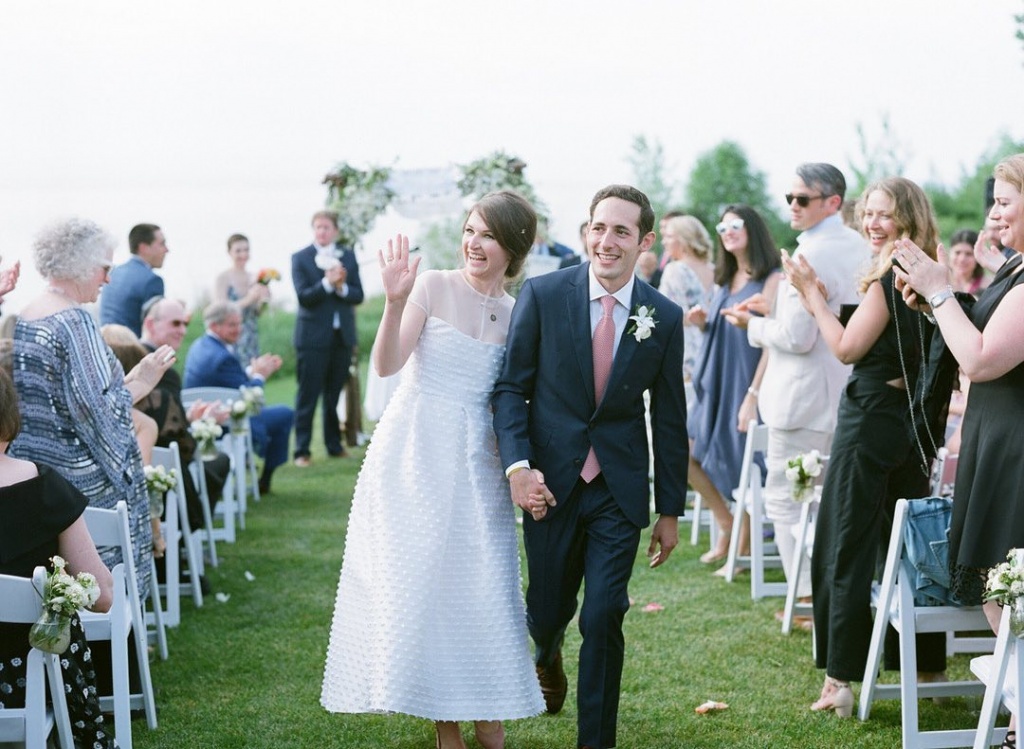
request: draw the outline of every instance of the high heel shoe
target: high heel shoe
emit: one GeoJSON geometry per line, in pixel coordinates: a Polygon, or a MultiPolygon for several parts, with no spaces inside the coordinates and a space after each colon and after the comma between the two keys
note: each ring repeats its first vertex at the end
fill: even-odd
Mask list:
{"type": "Polygon", "coordinates": [[[1014,730],[1009,730],[1002,744],[1000,749],[1016,749],[1017,745],[1016,740],[1016,735],[1014,730]]]}
{"type": "Polygon", "coordinates": [[[503,726],[500,721],[475,721],[474,726],[475,737],[480,745],[485,749],[503,749],[505,740],[505,734],[503,726]]]}
{"type": "Polygon", "coordinates": [[[833,710],[839,718],[851,718],[854,702],[854,698],[850,683],[837,680],[827,676],[821,697],[810,707],[812,711],[833,710]]]}

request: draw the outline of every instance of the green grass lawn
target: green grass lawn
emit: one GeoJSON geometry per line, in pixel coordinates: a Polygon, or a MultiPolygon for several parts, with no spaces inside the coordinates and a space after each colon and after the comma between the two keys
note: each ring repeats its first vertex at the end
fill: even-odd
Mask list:
{"type": "MultiPolygon", "coordinates": [[[[139,749],[194,747],[433,747],[432,724],[404,716],[331,715],[319,706],[319,691],[351,497],[363,450],[353,448],[351,459],[326,461],[321,444],[314,440],[314,466],[303,471],[287,464],[275,476],[273,493],[249,508],[248,526],[234,545],[220,544],[221,566],[208,572],[214,590],[231,596],[224,604],[210,596],[201,610],[184,601],[182,626],[169,632],[170,660],[152,663],[159,715],[159,729],[148,731],[143,720],[134,721],[134,742],[139,749]]],[[[782,599],[750,600],[748,577],[728,585],[697,560],[703,547],[680,546],[663,568],[648,570],[643,554],[650,533],[645,531],[630,591],[635,604],[625,620],[627,654],[619,719],[619,747],[900,747],[899,702],[877,702],[867,723],[808,712],[824,678],[811,661],[811,637],[802,631],[783,637],[773,616],[782,599]],[[693,708],[711,698],[729,703],[729,710],[701,716],[693,708]],[[665,609],[644,614],[643,607],[654,601],[665,609]]],[[[508,724],[508,747],[575,747],[575,656],[580,637],[573,627],[565,644],[571,694],[562,713],[508,724]]],[[[975,726],[981,698],[953,699],[944,706],[921,702],[922,727],[930,729],[975,726]]],[[[294,385],[292,377],[278,376],[267,387],[268,402],[291,402],[294,385]]],[[[381,554],[402,554],[402,539],[380,538],[381,554]]],[[[952,660],[950,677],[966,678],[968,655],[952,660]]]]}

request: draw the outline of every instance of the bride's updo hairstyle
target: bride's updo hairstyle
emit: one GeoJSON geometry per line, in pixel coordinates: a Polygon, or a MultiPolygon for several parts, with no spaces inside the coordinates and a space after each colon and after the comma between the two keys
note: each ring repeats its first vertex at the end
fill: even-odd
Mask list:
{"type": "Polygon", "coordinates": [[[509,264],[505,274],[506,278],[514,278],[519,275],[532,247],[536,235],[537,216],[533,208],[527,200],[514,191],[504,190],[485,195],[467,212],[467,217],[475,211],[481,216],[499,244],[509,255],[509,264]]]}

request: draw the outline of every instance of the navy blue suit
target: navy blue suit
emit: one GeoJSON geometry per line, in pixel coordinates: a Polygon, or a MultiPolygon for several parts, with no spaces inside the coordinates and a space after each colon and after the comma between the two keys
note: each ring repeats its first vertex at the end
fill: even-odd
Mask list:
{"type": "Polygon", "coordinates": [[[111,270],[109,283],[104,287],[100,296],[100,317],[101,325],[112,324],[121,324],[131,329],[137,336],[142,337],[142,306],[151,298],[164,295],[164,282],[147,263],[134,254],[127,262],[111,270]]]}
{"type": "MultiPolygon", "coordinates": [[[[264,381],[248,377],[236,357],[222,341],[207,333],[194,341],[189,350],[185,361],[184,387],[216,387],[237,388],[241,386],[262,386],[264,381]]],[[[255,450],[264,458],[264,468],[261,483],[268,484],[271,472],[288,459],[288,443],[294,417],[291,407],[280,405],[266,405],[250,421],[255,450]]]]}
{"type": "Polygon", "coordinates": [[[504,366],[493,393],[494,424],[503,466],[526,460],[541,472],[557,503],[540,522],[523,513],[529,575],[526,612],[539,666],[549,666],[561,647],[564,631],[575,612],[581,580],[586,582],[579,626],[582,636],[577,697],[580,744],[602,747],[614,746],[624,645],[621,624],[629,605],[627,588],[643,527],[649,526],[649,458],[643,393],[650,390],[655,462],[655,510],[661,515],[682,516],[687,486],[688,445],[684,383],[682,379],[683,325],[681,309],[638,278],[634,284],[630,314],[641,304],[656,308],[656,325],[649,338],[638,342],[625,326],[603,400],[595,406],[589,289],[589,262],[579,266],[531,278],[523,286],[512,314],[504,366]],[[579,476],[592,444],[600,463],[602,473],[588,485],[579,476]]]}
{"type": "Polygon", "coordinates": [[[316,264],[316,247],[311,245],[292,255],[292,278],[299,304],[293,339],[297,357],[297,387],[295,417],[296,444],[294,452],[296,457],[309,455],[313,420],[318,400],[323,397],[322,421],[325,447],[330,454],[338,455],[343,452],[337,406],[340,394],[347,381],[354,347],[357,343],[354,307],[364,301],[357,260],[353,251],[336,246],[335,256],[339,258],[347,272],[347,293],[344,297],[323,287],[324,272],[316,264]]]}

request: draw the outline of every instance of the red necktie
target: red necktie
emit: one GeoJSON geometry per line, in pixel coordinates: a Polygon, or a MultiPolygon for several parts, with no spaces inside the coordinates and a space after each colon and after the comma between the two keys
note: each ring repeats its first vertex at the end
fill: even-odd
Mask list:
{"type": "MultiPolygon", "coordinates": [[[[610,375],[613,361],[615,326],[612,314],[616,301],[614,296],[608,295],[599,298],[603,308],[603,313],[596,327],[592,342],[595,401],[595,406],[601,403],[610,375]]],[[[589,483],[602,471],[592,445],[580,475],[586,483],[589,483]]]]}

